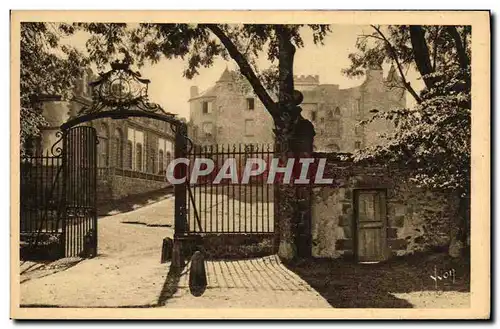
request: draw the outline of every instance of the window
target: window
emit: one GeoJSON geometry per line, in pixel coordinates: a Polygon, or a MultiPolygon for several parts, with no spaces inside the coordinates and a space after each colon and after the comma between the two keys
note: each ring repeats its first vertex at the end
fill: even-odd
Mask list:
{"type": "Polygon", "coordinates": [[[336,144],[329,144],[328,147],[329,151],[334,152],[338,152],[340,151],[340,147],[336,144]]]}
{"type": "Polygon", "coordinates": [[[333,120],[331,123],[331,130],[333,135],[340,135],[340,121],[338,120],[333,120]]]}
{"type": "Polygon", "coordinates": [[[356,124],[355,127],[355,135],[357,136],[361,136],[363,133],[363,126],[361,126],[358,124],[356,124]]]}
{"type": "Polygon", "coordinates": [[[148,153],[147,156],[147,172],[154,173],[156,172],[156,160],[157,162],[156,156],[156,152],[154,148],[150,148],[148,153]]]}
{"type": "Polygon", "coordinates": [[[203,133],[205,137],[207,137],[212,136],[213,132],[213,124],[210,122],[205,122],[202,127],[203,133]]]}
{"type": "Polygon", "coordinates": [[[143,160],[142,162],[143,155],[143,151],[142,144],[138,143],[136,145],[136,166],[135,170],[138,171],[142,171],[142,166],[143,160]]]}
{"type": "Polygon", "coordinates": [[[203,114],[208,114],[212,113],[212,102],[204,101],[202,104],[202,108],[203,114]]]}
{"type": "Polygon", "coordinates": [[[333,111],[330,110],[328,114],[328,118],[331,119],[335,118],[334,117],[334,115],[333,111]]]}
{"type": "Polygon", "coordinates": [[[361,103],[361,99],[356,99],[356,113],[357,117],[362,117],[363,112],[362,109],[361,103]]]}
{"type": "Polygon", "coordinates": [[[317,118],[317,114],[316,111],[312,111],[311,114],[311,121],[314,122],[315,122],[317,118]]]}
{"type": "Polygon", "coordinates": [[[355,144],[355,149],[357,150],[361,149],[361,142],[360,141],[356,141],[355,144]]]}
{"type": "Polygon", "coordinates": [[[335,109],[335,115],[340,115],[341,114],[340,109],[341,108],[337,107],[335,109]]]}
{"type": "Polygon", "coordinates": [[[117,128],[118,129],[115,129],[114,139],[115,149],[115,166],[119,168],[123,167],[123,135],[121,129],[117,128]]]}
{"type": "Polygon", "coordinates": [[[172,156],[170,151],[167,151],[166,154],[165,168],[167,167],[171,160],[172,156]]]}
{"type": "Polygon", "coordinates": [[[255,108],[255,102],[254,98],[247,98],[247,109],[250,110],[254,110],[255,108]]]}
{"type": "Polygon", "coordinates": [[[132,141],[129,140],[127,143],[127,163],[126,165],[128,169],[132,169],[133,161],[133,146],[132,141]]]}
{"type": "Polygon", "coordinates": [[[108,126],[106,123],[102,123],[100,128],[100,132],[98,148],[98,155],[99,153],[98,162],[98,167],[108,167],[109,163],[108,161],[109,157],[109,133],[108,126]]]}
{"type": "Polygon", "coordinates": [[[245,122],[245,136],[250,137],[254,136],[253,134],[254,128],[255,130],[254,120],[252,119],[246,119],[245,122]]]}
{"type": "Polygon", "coordinates": [[[164,154],[163,150],[159,150],[158,159],[158,170],[159,174],[162,174],[164,170],[164,154]]]}

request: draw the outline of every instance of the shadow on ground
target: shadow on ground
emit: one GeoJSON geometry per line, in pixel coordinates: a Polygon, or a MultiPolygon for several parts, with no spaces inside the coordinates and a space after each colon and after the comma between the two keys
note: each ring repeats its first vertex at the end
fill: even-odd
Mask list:
{"type": "Polygon", "coordinates": [[[331,259],[317,260],[306,260],[299,263],[285,265],[298,275],[326,299],[332,307],[341,308],[410,308],[414,306],[404,299],[398,298],[392,294],[428,291],[436,291],[435,281],[429,276],[436,274],[440,275],[451,269],[455,269],[455,283],[450,277],[438,281],[438,290],[443,291],[470,292],[470,276],[469,257],[463,260],[455,260],[442,253],[437,254],[420,254],[407,257],[395,258],[384,263],[372,264],[359,264],[349,260],[331,259]]]}
{"type": "Polygon", "coordinates": [[[171,297],[176,293],[179,288],[179,284],[181,276],[189,269],[190,263],[185,264],[179,268],[173,267],[175,266],[170,266],[168,274],[157,302],[156,306],[164,306],[171,297]]]}
{"type": "Polygon", "coordinates": [[[108,216],[120,213],[125,213],[142,207],[148,205],[158,202],[172,195],[173,195],[173,187],[169,186],[161,189],[145,193],[130,196],[122,198],[118,200],[110,201],[106,201],[105,203],[101,203],[97,205],[98,211],[98,216],[108,216]]]}

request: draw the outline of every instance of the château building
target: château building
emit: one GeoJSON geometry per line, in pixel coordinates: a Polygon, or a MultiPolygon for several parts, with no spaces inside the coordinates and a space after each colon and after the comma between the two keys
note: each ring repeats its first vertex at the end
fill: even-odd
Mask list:
{"type": "MultiPolygon", "coordinates": [[[[315,151],[352,152],[378,142],[378,134],[392,128],[389,121],[377,121],[364,126],[357,123],[372,116],[371,110],[385,111],[406,106],[406,96],[394,67],[391,68],[384,79],[382,67],[372,67],[366,71],[366,77],[360,86],[341,90],[336,84],[321,84],[318,75],[294,76],[295,88],[303,93],[304,99],[301,105],[302,115],[313,123],[316,131],[314,145],[315,151]]],[[[202,145],[215,144],[250,143],[270,143],[274,142],[272,118],[253,92],[245,92],[238,85],[237,73],[226,68],[214,85],[200,94],[197,86],[192,86],[190,92],[190,136],[197,143],[202,145]]]]}
{"type": "MultiPolygon", "coordinates": [[[[101,200],[110,199],[118,199],[127,195],[144,193],[165,187],[165,170],[173,154],[174,133],[168,123],[162,121],[146,118],[131,118],[115,120],[103,117],[83,124],[96,128],[98,137],[97,154],[98,178],[98,188],[101,200]]],[[[61,101],[56,98],[48,99],[43,103],[43,114],[49,126],[42,129],[41,138],[36,142],[34,154],[50,154],[52,146],[58,139],[56,133],[60,130],[60,126],[79,111],[82,107],[91,105],[92,101],[91,89],[88,83],[97,79],[92,70],[88,69],[76,85],[72,99],[68,101],[61,101]]]]}

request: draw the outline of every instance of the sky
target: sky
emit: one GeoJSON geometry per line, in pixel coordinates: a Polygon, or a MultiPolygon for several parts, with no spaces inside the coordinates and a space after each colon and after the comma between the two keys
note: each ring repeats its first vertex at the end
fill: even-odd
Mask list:
{"type": "MultiPolygon", "coordinates": [[[[349,67],[350,61],[347,56],[356,50],[355,45],[358,35],[371,33],[371,27],[358,25],[331,25],[331,32],[326,37],[323,45],[315,45],[312,40],[312,32],[306,28],[302,36],[305,46],[296,50],[294,69],[294,75],[319,75],[320,84],[338,84],[341,89],[357,86],[363,82],[364,77],[356,78],[348,78],[341,73],[341,69],[349,67]]],[[[142,76],[151,80],[149,87],[149,100],[159,104],[167,111],[176,114],[189,120],[189,94],[191,86],[198,86],[200,92],[212,86],[218,79],[226,67],[235,71],[237,67],[233,60],[227,61],[218,58],[210,68],[200,68],[199,74],[190,80],[183,77],[182,73],[187,63],[181,59],[168,59],[164,58],[155,64],[145,64],[140,70],[142,76]]],[[[82,33],[71,37],[68,43],[83,48],[88,35],[82,33]]],[[[269,66],[265,53],[258,62],[260,69],[269,66]]],[[[414,86],[420,84],[410,72],[409,79],[414,86]]],[[[384,75],[387,75],[388,67],[384,66],[384,75]]],[[[411,107],[411,97],[407,97],[409,102],[411,107]]]]}

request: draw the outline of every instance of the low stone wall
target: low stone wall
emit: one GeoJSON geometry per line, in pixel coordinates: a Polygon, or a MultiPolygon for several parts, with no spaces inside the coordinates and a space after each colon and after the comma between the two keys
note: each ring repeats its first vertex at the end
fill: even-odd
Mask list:
{"type": "Polygon", "coordinates": [[[168,182],[157,181],[131,177],[115,175],[111,175],[106,177],[99,177],[97,187],[98,198],[99,202],[118,200],[133,195],[137,195],[162,189],[168,186],[168,182]]]}
{"type": "Polygon", "coordinates": [[[333,258],[342,257],[352,257],[356,252],[355,240],[355,205],[354,194],[357,189],[380,189],[386,192],[386,240],[387,252],[389,256],[410,254],[414,252],[447,245],[449,240],[447,224],[456,211],[458,205],[455,197],[441,191],[435,191],[423,190],[405,182],[403,172],[382,167],[356,165],[347,162],[328,160],[324,177],[334,178],[333,184],[328,186],[317,186],[313,188],[312,207],[312,256],[317,257],[333,258]]]}
{"type": "Polygon", "coordinates": [[[184,256],[189,257],[197,250],[202,251],[207,259],[240,259],[265,256],[273,254],[273,247],[275,235],[271,234],[206,234],[208,235],[188,238],[183,242],[184,256]]]}
{"type": "Polygon", "coordinates": [[[165,182],[149,180],[138,178],[134,178],[122,176],[114,175],[112,185],[113,198],[116,199],[136,194],[140,194],[152,191],[161,189],[167,187],[168,184],[165,182]]]}

